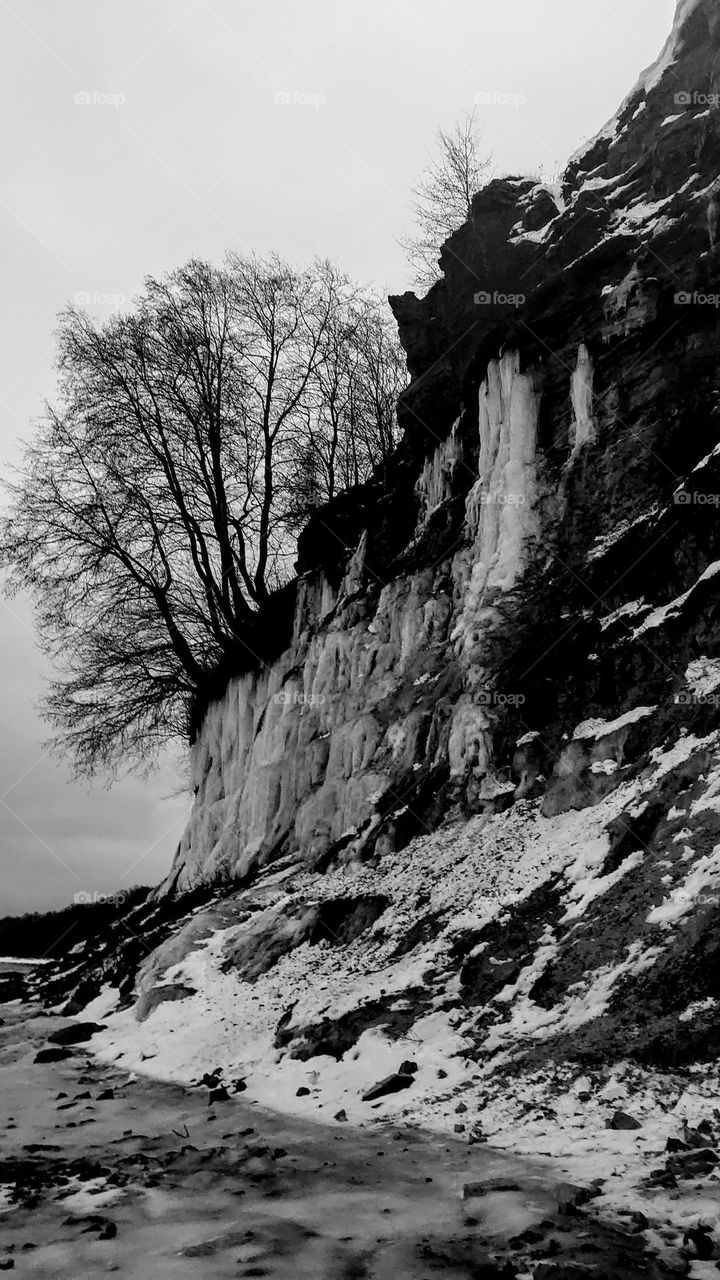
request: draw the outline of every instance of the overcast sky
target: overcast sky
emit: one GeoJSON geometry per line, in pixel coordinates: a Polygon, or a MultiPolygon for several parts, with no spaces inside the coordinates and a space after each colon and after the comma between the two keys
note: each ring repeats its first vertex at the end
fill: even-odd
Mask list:
{"type": "MultiPolygon", "coordinates": [[[[0,311],[0,466],[6,472],[53,387],[53,326],[67,300],[83,300],[100,316],[130,303],[147,273],[161,274],[194,254],[219,260],[226,250],[276,249],[293,260],[329,255],[351,273],[395,292],[409,284],[396,238],[408,227],[408,203],[436,125],[449,125],[482,94],[492,103],[479,109],[498,172],[552,172],[612,114],[643,68],[654,59],[671,25],[675,0],[365,0],[363,4],[335,0],[0,0],[0,83],[4,97],[0,205],[2,228],[2,305],[0,311]]],[[[169,768],[160,779],[121,781],[110,791],[73,784],[68,769],[42,753],[45,730],[34,709],[45,667],[33,644],[28,602],[0,605],[3,688],[0,743],[0,913],[68,902],[75,893],[107,893],[130,883],[154,883],[166,872],[188,808],[181,775],[169,768]]]]}

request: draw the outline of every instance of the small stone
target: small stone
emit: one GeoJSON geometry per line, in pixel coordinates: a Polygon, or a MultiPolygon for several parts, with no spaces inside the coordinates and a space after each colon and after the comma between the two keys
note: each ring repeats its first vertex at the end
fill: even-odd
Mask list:
{"type": "Polygon", "coordinates": [[[616,1110],[611,1118],[606,1121],[606,1127],[611,1130],[622,1131],[637,1130],[642,1128],[642,1124],[627,1113],[620,1110],[616,1110]]]}
{"type": "Polygon", "coordinates": [[[417,1073],[418,1069],[418,1064],[411,1060],[406,1060],[400,1065],[399,1072],[403,1074],[411,1075],[417,1073]]]}
{"type": "Polygon", "coordinates": [[[348,1118],[345,1110],[341,1109],[334,1115],[334,1119],[339,1122],[346,1122],[348,1118]]]}
{"type": "Polygon", "coordinates": [[[461,1101],[456,1107],[455,1110],[456,1114],[463,1114],[467,1112],[468,1108],[466,1104],[461,1101]]]}
{"type": "Polygon", "coordinates": [[[216,1102],[223,1102],[229,1100],[229,1095],[225,1086],[221,1086],[210,1091],[208,1102],[208,1106],[212,1105],[216,1102]]]}
{"type": "Polygon", "coordinates": [[[109,1088],[100,1092],[97,1096],[98,1101],[114,1100],[115,1095],[113,1088],[109,1088]]]}
{"type": "Polygon", "coordinates": [[[568,1215],[574,1213],[578,1207],[587,1203],[592,1197],[592,1191],[588,1188],[569,1183],[562,1183],[557,1188],[555,1193],[558,1212],[563,1215],[568,1215]]]}
{"type": "Polygon", "coordinates": [[[307,1086],[300,1086],[296,1092],[296,1097],[300,1097],[309,1096],[311,1091],[307,1086]]]}
{"type": "Polygon", "coordinates": [[[465,1132],[466,1126],[462,1123],[455,1123],[453,1127],[455,1133],[461,1133],[465,1132]]]}

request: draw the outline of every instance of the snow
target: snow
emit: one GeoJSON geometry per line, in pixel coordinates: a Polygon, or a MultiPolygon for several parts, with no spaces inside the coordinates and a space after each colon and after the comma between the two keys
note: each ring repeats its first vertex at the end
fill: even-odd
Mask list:
{"type": "MultiPolygon", "coordinates": [[[[211,1067],[221,1066],[229,1078],[244,1075],[249,1086],[243,1097],[314,1118],[343,1106],[351,1119],[367,1119],[367,1108],[358,1093],[410,1055],[419,1065],[417,1089],[413,1091],[413,1113],[429,1124],[439,1125],[437,1065],[448,1071],[447,1089],[467,1078],[462,1031],[452,1029],[441,1008],[428,1010],[416,1018],[406,1040],[392,1041],[381,1028],[373,1028],[340,1063],[324,1058],[301,1062],[274,1048],[275,1026],[291,1000],[296,1000],[291,1023],[298,1027],[315,1023],[331,1010],[334,1018],[385,994],[401,1002],[407,989],[423,985],[427,967],[447,965],[457,928],[478,927],[554,872],[571,867],[579,878],[589,875],[588,848],[595,851],[598,866],[608,846],[604,824],[620,809],[629,792],[621,788],[592,811],[544,818],[535,802],[520,801],[505,813],[474,818],[419,838],[373,871],[363,865],[339,869],[321,877],[301,871],[275,888],[275,907],[288,900],[306,901],[308,895],[331,897],[368,892],[390,896],[393,908],[378,919],[376,927],[343,948],[302,943],[254,982],[242,982],[235,973],[221,971],[226,950],[247,926],[219,929],[197,942],[185,956],[176,946],[177,962],[153,980],[185,983],[197,992],[179,1002],[163,1002],[140,1024],[131,1009],[103,1014],[108,1027],[93,1038],[93,1053],[124,1068],[182,1081],[196,1079],[211,1067]],[[417,896],[421,889],[430,901],[437,923],[430,942],[407,955],[394,955],[418,914],[417,896]],[[320,1081],[309,1098],[295,1099],[296,1088],[317,1070],[320,1081]]],[[[390,1116],[408,1105],[406,1096],[389,1098],[377,1114],[390,1116]]],[[[537,970],[552,954],[550,939],[533,964],[537,970]]]]}
{"type": "Polygon", "coordinates": [[[659,510],[659,505],[655,503],[652,507],[631,520],[627,519],[621,520],[608,534],[602,535],[596,540],[587,557],[590,562],[600,558],[629,532],[640,524],[650,520],[659,510]]]}
{"type": "Polygon", "coordinates": [[[579,724],[573,732],[573,740],[599,739],[604,738],[638,721],[651,715],[657,710],[657,706],[640,706],[629,711],[609,722],[601,718],[590,719],[579,724]]]}
{"type": "Polygon", "coordinates": [[[99,1021],[103,1019],[116,1009],[119,1002],[119,991],[106,983],[101,989],[97,997],[86,1006],[83,1015],[84,1020],[91,1021],[99,1021]]]}
{"type": "Polygon", "coordinates": [[[691,691],[700,697],[706,697],[714,692],[720,685],[720,659],[713,659],[706,657],[701,657],[689,664],[685,673],[685,683],[691,691]]]}
{"type": "MultiPolygon", "coordinates": [[[[623,814],[642,812],[669,770],[693,756],[719,751],[720,733],[701,738],[686,733],[650,753],[633,776],[618,775],[620,785],[594,805],[545,818],[537,802],[520,801],[504,813],[452,822],[371,866],[355,863],[319,876],[297,866],[264,872],[258,884],[232,901],[257,901],[280,912],[324,899],[368,893],[387,895],[392,904],[375,926],[343,946],[301,944],[251,983],[224,965],[229,948],[248,935],[248,923],[224,921],[187,951],[174,947],[168,968],[147,966],[142,984],[183,982],[195,989],[193,997],[160,1005],[140,1024],[131,1009],[112,1011],[113,991],[107,987],[80,1017],[95,1017],[109,1025],[92,1040],[92,1052],[128,1071],[188,1082],[212,1067],[247,1080],[245,1100],[317,1121],[328,1121],[342,1107],[352,1122],[370,1124],[396,1119],[451,1133],[460,1096],[467,1105],[466,1130],[478,1124],[493,1146],[551,1158],[562,1180],[607,1179],[600,1205],[618,1215],[644,1206],[637,1186],[685,1120],[693,1125],[716,1104],[720,1084],[716,1062],[689,1069],[676,1077],[619,1061],[593,1071],[590,1090],[571,1062],[513,1073],[511,1089],[503,1072],[528,1044],[539,1045],[602,1018],[622,982],[653,967],[671,943],[676,929],[687,929],[720,888],[720,846],[709,855],[683,854],[672,844],[660,867],[684,878],[663,888],[664,900],[647,913],[648,931],[601,952],[603,958],[548,1009],[531,998],[533,986],[557,956],[560,930],[592,929],[594,907],[629,876],[637,884],[650,851],[635,848],[614,871],[603,874],[610,845],[607,827],[623,814]],[[470,930],[474,954],[483,954],[488,943],[471,935],[552,876],[561,891],[561,918],[528,947],[520,974],[480,1011],[460,1004],[456,943],[470,930]],[[361,1010],[366,1002],[382,999],[388,1011],[409,1010],[408,1024],[396,1038],[384,1024],[364,1027],[340,1060],[324,1055],[301,1060],[274,1046],[278,1020],[288,1012],[294,1031],[361,1010]],[[371,1107],[360,1100],[363,1090],[398,1067],[405,1057],[419,1064],[414,1086],[371,1107]],[[605,1122],[617,1105],[639,1118],[643,1129],[629,1133],[606,1130],[605,1122]],[[408,931],[425,912],[432,913],[428,940],[405,952],[408,931]],[[473,1020],[478,1015],[488,1022],[477,1061],[473,1020]],[[431,969],[443,977],[436,987],[425,977],[431,969]],[[428,1003],[419,1007],[415,987],[427,993],[428,1003]],[[296,1098],[299,1086],[310,1088],[309,1096],[296,1098]]],[[[593,722],[590,743],[653,712],[639,706],[612,721],[593,722]]],[[[720,793],[720,760],[707,765],[702,801],[711,804],[720,793]]],[[[708,658],[689,666],[688,677],[703,687],[718,674],[708,658]]],[[[708,999],[690,1002],[678,1017],[687,1024],[714,1010],[708,999]]],[[[687,1200],[667,1201],[668,1221],[687,1221],[687,1200]]],[[[691,837],[702,802],[689,802],[684,837],[691,837]]],[[[693,1212],[703,1212],[704,1202],[695,1195],[693,1212]]],[[[685,816],[673,806],[667,818],[685,816]]]]}
{"type": "Polygon", "coordinates": [[[707,998],[691,1002],[678,1016],[680,1022],[689,1022],[695,1019],[698,1015],[709,1011],[717,1007],[718,1001],[712,997],[707,998]]]}
{"type": "Polygon", "coordinates": [[[600,624],[601,630],[605,631],[616,622],[633,615],[645,609],[651,607],[646,605],[644,598],[640,598],[625,603],[617,608],[600,620],[600,624]]]}
{"type": "Polygon", "coordinates": [[[640,96],[641,100],[635,111],[635,117],[645,108],[648,95],[657,86],[672,67],[678,56],[681,43],[683,27],[694,10],[699,7],[702,0],[679,0],[671,32],[656,60],[642,72],[634,87],[624,100],[616,114],[611,118],[593,138],[583,144],[571,158],[570,163],[581,162],[584,156],[590,153],[601,139],[608,138],[612,139],[618,134],[619,120],[625,113],[630,102],[640,96]]]}
{"type": "Polygon", "coordinates": [[[583,446],[596,440],[596,427],[592,412],[594,396],[593,384],[594,374],[594,366],[588,350],[584,343],[579,344],[576,367],[571,377],[571,398],[573,413],[570,435],[571,445],[571,461],[575,458],[583,446]]]}
{"type": "Polygon", "coordinates": [[[619,764],[613,759],[605,759],[600,761],[595,761],[591,764],[590,769],[591,773],[601,775],[610,776],[616,772],[619,764]]]}
{"type": "Polygon", "coordinates": [[[720,571],[720,561],[715,561],[708,567],[693,586],[680,596],[666,604],[658,607],[652,611],[639,627],[633,631],[633,639],[646,632],[662,625],[667,621],[678,615],[684,605],[688,601],[699,584],[712,578],[720,571]]]}
{"type": "Polygon", "coordinates": [[[590,903],[613,887],[627,874],[642,864],[645,854],[640,850],[628,856],[616,870],[604,876],[596,876],[592,873],[595,868],[591,868],[588,874],[583,878],[576,880],[568,895],[570,903],[562,920],[576,919],[583,915],[590,903]]]}
{"type": "Polygon", "coordinates": [[[694,910],[702,896],[716,905],[720,902],[720,844],[709,855],[699,858],[690,871],[683,883],[674,887],[666,899],[658,906],[651,910],[647,917],[647,924],[656,924],[666,927],[676,923],[694,910]]]}

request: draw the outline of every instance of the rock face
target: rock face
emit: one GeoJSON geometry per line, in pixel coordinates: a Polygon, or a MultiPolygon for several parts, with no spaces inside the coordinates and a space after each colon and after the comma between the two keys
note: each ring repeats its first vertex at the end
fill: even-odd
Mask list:
{"type": "Polygon", "coordinates": [[[405,1143],[415,1124],[438,1126],[461,1141],[559,1157],[565,1180],[552,1203],[565,1230],[605,1203],[627,1217],[603,1257],[573,1238],[567,1251],[524,1231],[522,1274],[681,1275],[716,1242],[689,1234],[687,1193],[703,1198],[719,1164],[720,904],[720,274],[718,205],[720,36],[716,0],[681,0],[670,41],[609,124],[570,164],[558,190],[507,179],[489,186],[442,256],[444,277],[425,298],[393,299],[413,377],[400,409],[407,430],[386,476],[320,511],[300,540],[292,642],[275,662],[232,680],[200,721],[192,752],[195,805],[169,880],[66,971],[43,976],[46,999],[108,1024],[91,1047],[115,1067],[223,1090],[237,1080],[252,1103],[360,1125],[393,1118],[405,1143]],[[676,1252],[654,1269],[644,1266],[642,1233],[657,1228],[657,1190],[680,1231],[676,1252]],[[632,1187],[651,1196],[638,1213],[632,1187]]]}
{"type": "MultiPolygon", "coordinates": [[[[668,44],[605,128],[569,165],[557,190],[524,179],[495,181],[475,198],[471,220],[443,248],[443,277],[425,298],[391,298],[414,378],[399,407],[406,435],[395,463],[390,496],[370,487],[322,512],[301,541],[293,639],[278,661],[230,681],[224,695],[207,709],[191,753],[195,806],[167,885],[182,888],[220,876],[244,877],[286,855],[318,868],[335,860],[360,861],[396,850],[449,813],[491,812],[544,792],[548,813],[591,802],[614,787],[637,733],[595,749],[566,737],[584,719],[612,722],[641,705],[659,710],[664,723],[680,714],[676,703],[689,661],[716,655],[714,573],[718,563],[720,259],[711,244],[720,155],[720,24],[715,0],[681,0],[668,44]]],[[[684,704],[683,719],[709,715],[709,704],[684,704]]]]}

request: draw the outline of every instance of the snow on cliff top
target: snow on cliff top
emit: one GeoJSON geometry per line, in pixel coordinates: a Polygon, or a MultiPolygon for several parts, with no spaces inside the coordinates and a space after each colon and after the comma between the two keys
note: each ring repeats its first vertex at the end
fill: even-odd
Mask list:
{"type": "Polygon", "coordinates": [[[583,157],[602,139],[611,138],[617,134],[619,122],[630,102],[642,93],[643,99],[634,115],[639,114],[644,109],[646,97],[660,82],[668,70],[677,60],[682,48],[684,28],[694,12],[703,4],[705,0],[679,0],[671,31],[657,58],[640,75],[636,83],[621,104],[618,110],[592,138],[582,144],[570,158],[569,165],[582,161],[583,157]]]}

